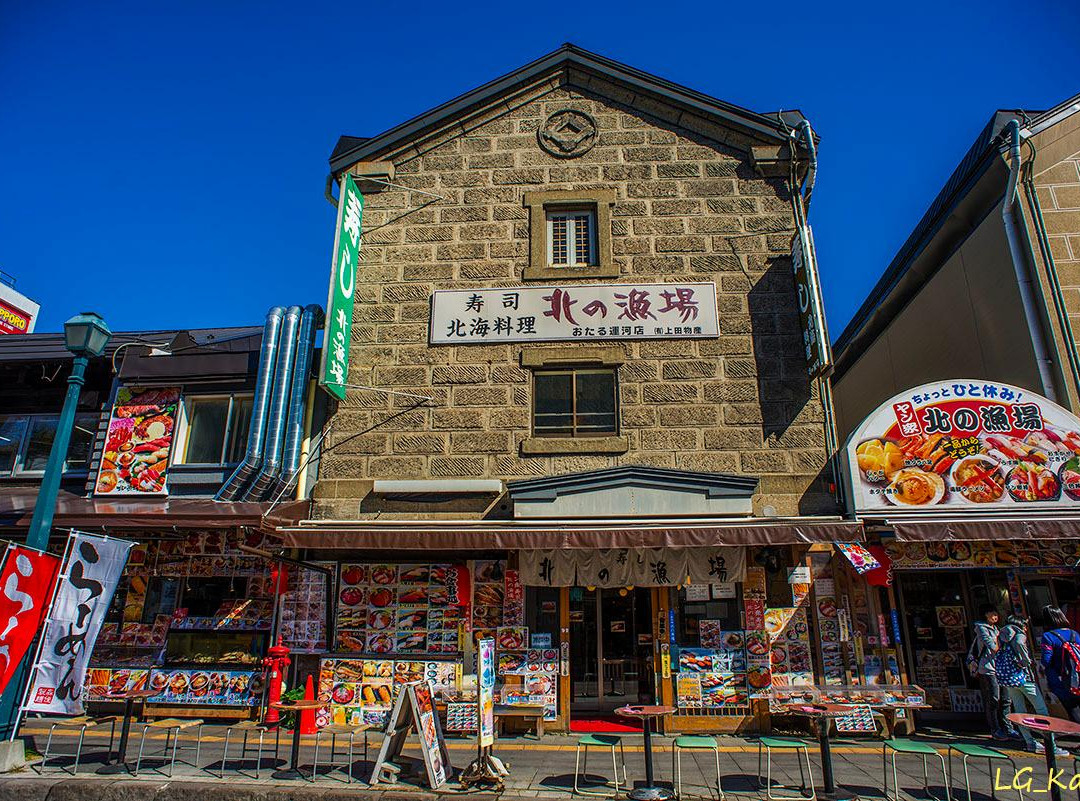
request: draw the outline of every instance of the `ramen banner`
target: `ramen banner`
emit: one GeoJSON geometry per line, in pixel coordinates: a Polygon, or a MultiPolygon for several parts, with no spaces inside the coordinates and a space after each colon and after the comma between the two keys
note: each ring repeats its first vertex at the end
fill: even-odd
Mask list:
{"type": "Polygon", "coordinates": [[[921,512],[978,510],[1021,511],[1080,507],[1080,420],[1065,409],[1034,392],[999,382],[957,379],[918,386],[883,403],[851,434],[846,447],[846,471],[855,511],[921,512]]]}

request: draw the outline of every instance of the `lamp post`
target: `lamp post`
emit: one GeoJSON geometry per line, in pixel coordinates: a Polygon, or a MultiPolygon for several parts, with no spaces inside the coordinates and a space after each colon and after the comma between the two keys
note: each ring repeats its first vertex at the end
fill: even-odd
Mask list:
{"type": "MultiPolygon", "coordinates": [[[[112,333],[103,319],[95,312],[83,312],[71,318],[64,324],[65,344],[74,357],[63,406],[35,505],[26,540],[27,547],[40,551],[47,549],[64,466],[66,459],[80,394],[85,381],[85,374],[90,358],[102,355],[112,333]]],[[[8,739],[14,736],[19,707],[25,692],[33,649],[27,652],[0,699],[0,738],[8,739]]]]}

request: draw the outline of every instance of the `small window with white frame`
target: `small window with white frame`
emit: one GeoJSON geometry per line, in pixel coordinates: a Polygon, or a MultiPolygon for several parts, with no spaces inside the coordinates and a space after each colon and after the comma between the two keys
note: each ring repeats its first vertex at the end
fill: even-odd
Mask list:
{"type": "Polygon", "coordinates": [[[548,265],[555,268],[562,267],[589,267],[598,265],[596,233],[597,231],[595,210],[588,208],[555,208],[546,209],[548,249],[548,265]]]}
{"type": "Polygon", "coordinates": [[[233,465],[239,463],[243,458],[247,443],[253,400],[251,394],[228,394],[209,396],[186,396],[183,403],[183,413],[178,432],[178,442],[174,458],[174,463],[193,465],[233,465]]]}

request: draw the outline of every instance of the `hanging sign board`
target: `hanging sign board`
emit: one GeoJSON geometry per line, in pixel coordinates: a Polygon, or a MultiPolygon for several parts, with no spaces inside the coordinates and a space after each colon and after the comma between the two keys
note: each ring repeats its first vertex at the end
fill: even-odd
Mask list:
{"type": "Polygon", "coordinates": [[[39,646],[39,655],[33,670],[32,686],[25,709],[29,711],[79,716],[83,711],[83,687],[91,654],[134,542],[72,531],[67,556],[39,646]]]}
{"type": "Polygon", "coordinates": [[[94,491],[96,495],[126,496],[167,495],[167,475],[181,393],[178,387],[147,388],[123,386],[116,391],[94,491]]]}
{"type": "Polygon", "coordinates": [[[575,341],[621,341],[629,339],[674,339],[717,338],[719,334],[715,283],[665,284],[631,284],[627,283],[493,289],[439,290],[432,295],[430,338],[431,345],[486,344],[497,342],[575,341]]]}
{"type": "Polygon", "coordinates": [[[955,379],[918,386],[886,401],[853,432],[846,445],[846,477],[856,512],[881,511],[912,515],[945,511],[976,514],[987,511],[1042,511],[1080,508],[1080,420],[1063,408],[1034,392],[999,382],[955,379]]]}
{"type": "Polygon", "coordinates": [[[6,689],[19,664],[39,631],[51,596],[55,579],[61,564],[61,559],[55,555],[44,553],[19,545],[9,545],[0,575],[0,674],[0,694],[6,689]]]}
{"type": "Polygon", "coordinates": [[[809,225],[800,225],[793,239],[791,255],[797,292],[800,320],[808,374],[812,378],[828,375],[832,370],[832,355],[825,318],[812,231],[809,225]]]}
{"type": "Polygon", "coordinates": [[[382,745],[373,770],[371,785],[383,780],[396,780],[397,769],[388,769],[401,754],[407,737],[414,729],[418,735],[429,785],[434,791],[447,782],[450,765],[449,757],[429,687],[425,682],[413,682],[403,686],[397,697],[389,718],[382,745]]]}
{"type": "Polygon", "coordinates": [[[478,643],[478,694],[479,716],[479,748],[484,748],[492,746],[494,742],[494,696],[495,674],[495,639],[481,639],[478,643]]]}
{"type": "Polygon", "coordinates": [[[358,266],[364,199],[350,174],[346,174],[342,181],[338,204],[338,214],[323,344],[319,383],[328,393],[340,400],[345,399],[353,314],[355,285],[358,266]]]}

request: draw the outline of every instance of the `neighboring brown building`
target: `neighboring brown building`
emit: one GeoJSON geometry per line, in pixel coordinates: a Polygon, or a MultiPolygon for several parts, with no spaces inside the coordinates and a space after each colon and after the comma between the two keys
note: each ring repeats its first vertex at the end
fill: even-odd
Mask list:
{"type": "Polygon", "coordinates": [[[996,112],[835,344],[836,366],[832,381],[838,429],[842,441],[880,402],[908,388],[927,382],[960,377],[1004,381],[1031,389],[1075,412],[1080,411],[1080,367],[1075,329],[1080,303],[1080,94],[1047,111],[1002,111],[996,112]],[[1002,208],[1010,178],[1010,122],[1016,120],[1023,143],[1014,210],[1019,233],[1015,259],[1009,243],[1002,208]],[[1025,282],[1033,288],[1027,309],[1022,291],[1025,282]]]}
{"type": "MultiPolygon", "coordinates": [[[[499,635],[500,650],[514,649],[503,629],[522,623],[561,654],[544,707],[559,723],[630,700],[676,699],[670,660],[679,647],[701,647],[698,623],[765,637],[763,616],[744,618],[743,591],[763,615],[767,604],[795,613],[805,645],[791,675],[813,679],[803,591],[787,582],[787,568],[806,563],[809,544],[858,538],[858,528],[838,521],[830,459],[831,428],[817,379],[809,379],[791,256],[797,216],[804,215],[799,186],[812,156],[804,146],[809,131],[800,112],[753,113],[568,45],[372,139],[343,137],[331,157],[332,180],[353,175],[365,197],[347,392],[324,441],[311,519],[283,529],[286,544],[341,564],[336,650],[360,658],[465,652],[467,673],[473,637],[452,635],[453,625],[499,635]],[[415,598],[415,576],[445,576],[447,565],[464,560],[473,570],[472,613],[429,605],[426,630],[384,626],[383,603],[415,598]]],[[[728,696],[680,703],[679,727],[736,728],[765,710],[748,700],[746,663],[739,662],[728,696]]],[[[751,688],[770,683],[768,644],[751,667],[751,688]]],[[[369,719],[366,703],[336,705],[335,719],[369,719]]],[[[327,663],[323,688],[341,679],[327,663]]],[[[507,681],[503,699],[522,700],[507,681]]]]}

